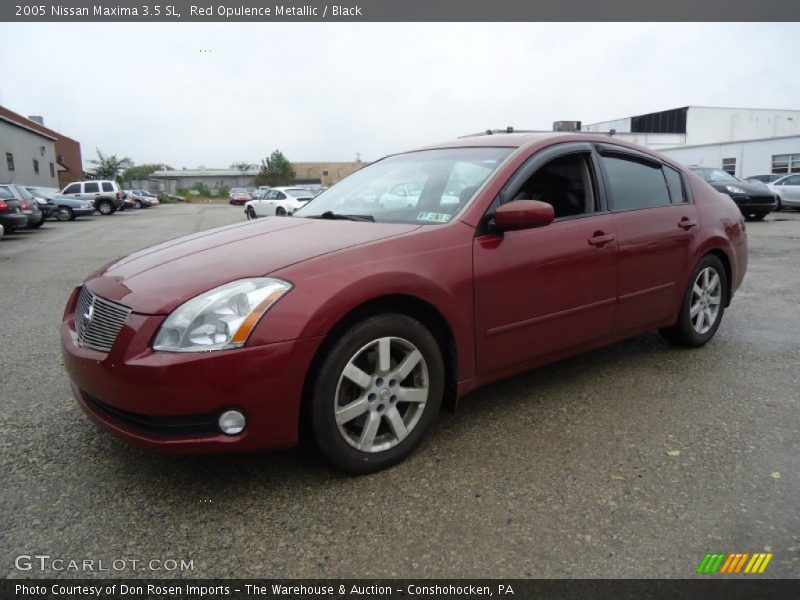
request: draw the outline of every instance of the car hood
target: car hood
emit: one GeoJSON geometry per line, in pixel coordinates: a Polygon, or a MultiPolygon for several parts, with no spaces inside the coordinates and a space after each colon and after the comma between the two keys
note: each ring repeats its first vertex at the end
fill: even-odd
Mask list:
{"type": "Polygon", "coordinates": [[[736,181],[738,182],[709,182],[709,184],[717,190],[729,194],[731,193],[727,190],[727,186],[733,186],[743,189],[747,194],[754,195],[770,195],[770,190],[766,184],[758,182],[736,181]]]}
{"type": "Polygon", "coordinates": [[[135,312],[146,314],[166,314],[182,303],[207,290],[241,278],[267,275],[283,268],[321,255],[407,233],[417,229],[419,225],[394,224],[282,217],[274,217],[228,226],[175,239],[134,253],[106,265],[87,279],[86,284],[96,294],[129,307],[135,312]]]}

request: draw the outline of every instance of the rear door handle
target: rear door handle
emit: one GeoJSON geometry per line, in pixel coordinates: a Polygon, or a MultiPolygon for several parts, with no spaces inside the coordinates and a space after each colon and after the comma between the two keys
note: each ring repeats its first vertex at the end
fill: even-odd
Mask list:
{"type": "Polygon", "coordinates": [[[689,230],[689,229],[698,225],[698,223],[696,220],[685,217],[679,221],[678,226],[679,227],[685,230],[689,230]]]}
{"type": "Polygon", "coordinates": [[[616,240],[616,234],[605,234],[602,232],[596,232],[592,237],[588,239],[588,244],[595,246],[601,246],[609,242],[616,240]]]}

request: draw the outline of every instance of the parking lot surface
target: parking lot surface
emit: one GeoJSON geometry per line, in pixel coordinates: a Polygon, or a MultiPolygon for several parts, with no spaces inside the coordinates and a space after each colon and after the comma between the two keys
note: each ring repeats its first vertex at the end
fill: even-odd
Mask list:
{"type": "Polygon", "coordinates": [[[456,413],[443,413],[417,453],[396,468],[356,479],[334,472],[310,448],[300,448],[278,453],[236,456],[164,457],[137,450],[97,429],[74,403],[61,361],[58,332],[63,307],[73,287],[100,266],[131,251],[180,235],[243,220],[242,209],[223,205],[165,205],[65,223],[48,222],[42,230],[17,233],[0,241],[0,523],[0,576],[91,576],[76,571],[19,571],[13,566],[17,555],[38,553],[66,559],[193,560],[194,571],[110,571],[102,576],[295,577],[691,577],[706,552],[774,552],[764,577],[800,577],[800,213],[780,213],[748,226],[751,253],[748,273],[714,340],[703,349],[672,349],[654,332],[477,390],[464,399],[456,413]]]}

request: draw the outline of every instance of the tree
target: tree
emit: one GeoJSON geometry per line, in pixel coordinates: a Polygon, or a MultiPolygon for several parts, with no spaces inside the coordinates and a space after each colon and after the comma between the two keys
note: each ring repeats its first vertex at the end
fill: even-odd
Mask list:
{"type": "Polygon", "coordinates": [[[238,170],[244,176],[254,165],[245,161],[241,161],[239,162],[235,162],[230,165],[230,168],[238,170]]]}
{"type": "Polygon", "coordinates": [[[122,175],[122,179],[125,181],[143,181],[149,179],[149,177],[153,172],[161,170],[173,170],[171,166],[160,163],[144,163],[144,164],[128,167],[122,175]]]}
{"type": "Polygon", "coordinates": [[[288,160],[280,150],[276,150],[269,156],[261,161],[262,165],[260,170],[254,181],[256,185],[280,186],[293,184],[296,176],[296,172],[288,160]]]}
{"type": "Polygon", "coordinates": [[[120,158],[115,155],[104,155],[99,148],[96,148],[97,158],[90,160],[90,163],[95,166],[91,173],[96,179],[111,179],[118,180],[120,171],[133,166],[133,161],[127,157],[120,158]]]}

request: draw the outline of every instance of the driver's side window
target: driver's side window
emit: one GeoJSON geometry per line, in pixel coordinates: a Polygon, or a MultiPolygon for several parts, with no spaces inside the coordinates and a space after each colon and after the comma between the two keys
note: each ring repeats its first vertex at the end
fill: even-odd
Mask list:
{"type": "Polygon", "coordinates": [[[555,219],[592,213],[597,211],[597,201],[594,189],[588,153],[574,153],[555,158],[541,167],[521,186],[512,199],[517,200],[537,200],[553,205],[555,219]]]}

